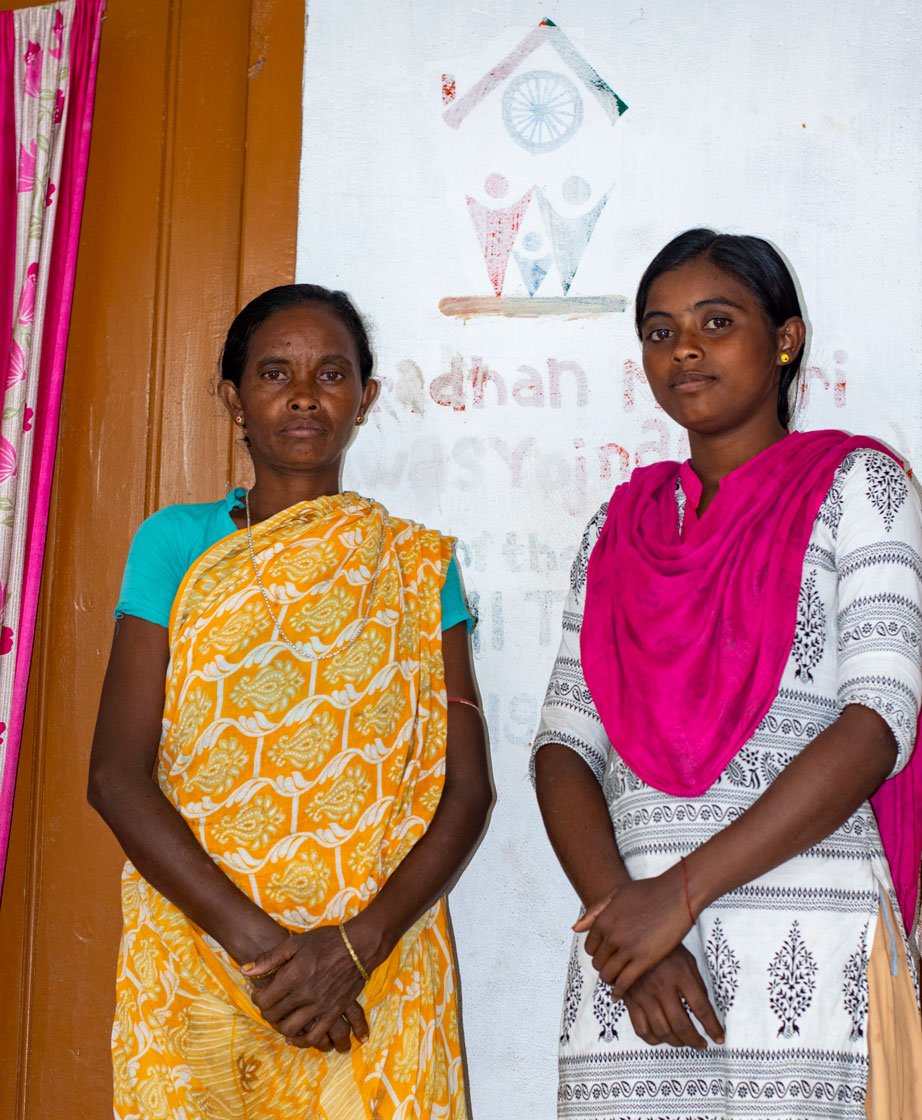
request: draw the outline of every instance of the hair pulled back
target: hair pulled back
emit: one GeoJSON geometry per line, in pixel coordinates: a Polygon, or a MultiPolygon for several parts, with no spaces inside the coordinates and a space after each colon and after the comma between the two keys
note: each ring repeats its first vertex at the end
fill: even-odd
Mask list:
{"type": "MultiPolygon", "coordinates": [[[[706,260],[745,286],[755,298],[772,326],[779,327],[790,318],[802,316],[795,284],[786,263],[774,247],[764,239],[753,236],[724,234],[705,228],[694,228],[686,231],[671,240],[651,261],[640,280],[635,301],[635,325],[639,338],[651,286],[661,275],[696,259],[706,260]]],[[[803,355],[803,349],[791,358],[791,363],[781,367],[777,407],[779,420],[786,429],[791,421],[791,388],[797,376],[803,355]]]]}
{"type": "Polygon", "coordinates": [[[352,336],[358,353],[361,382],[363,386],[369,381],[373,370],[373,357],[366,327],[361,316],[345,292],[311,284],[290,284],[272,288],[255,297],[238,314],[230,325],[222,351],[220,363],[221,376],[239,388],[252,336],[259,327],[279,311],[306,305],[323,306],[336,315],[352,336]]]}

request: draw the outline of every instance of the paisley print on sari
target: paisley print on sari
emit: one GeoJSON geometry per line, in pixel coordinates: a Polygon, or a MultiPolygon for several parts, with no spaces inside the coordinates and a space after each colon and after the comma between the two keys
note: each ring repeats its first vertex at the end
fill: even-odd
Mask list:
{"type": "MultiPolygon", "coordinates": [[[[157,780],[206,851],[234,882],[276,920],[294,932],[345,921],[367,905],[432,821],[444,782],[447,720],[442,660],[440,591],[451,555],[451,539],[388,515],[382,507],[347,493],[298,504],[253,527],[256,564],[288,645],[265,606],[242,530],[216,543],[191,566],[175,600],[170,623],[170,659],[157,780]]],[[[310,1115],[336,1120],[415,1116],[463,1118],[465,1111],[453,961],[443,902],[424,915],[372,977],[361,997],[372,1035],[346,1055],[293,1048],[260,1018],[235,963],[127,864],[123,878],[124,925],[113,1036],[117,1117],[161,1120],[310,1115]]]]}

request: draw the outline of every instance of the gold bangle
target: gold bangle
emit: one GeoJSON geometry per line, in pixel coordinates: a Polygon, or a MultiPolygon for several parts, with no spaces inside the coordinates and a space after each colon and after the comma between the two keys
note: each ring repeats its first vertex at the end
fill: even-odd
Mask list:
{"type": "Polygon", "coordinates": [[[365,983],[369,982],[370,976],[363,965],[354,949],[346,932],[344,923],[340,923],[338,928],[345,946],[356,967],[365,983]]]}

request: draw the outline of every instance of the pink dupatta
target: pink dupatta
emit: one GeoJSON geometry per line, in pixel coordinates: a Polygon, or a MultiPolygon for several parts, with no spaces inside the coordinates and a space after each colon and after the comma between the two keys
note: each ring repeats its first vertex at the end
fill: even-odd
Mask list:
{"type": "MultiPolygon", "coordinates": [[[[793,642],[803,561],[815,519],[842,458],[855,449],[868,447],[893,454],[874,440],[832,431],[788,435],[724,478],[704,520],[696,522],[689,502],[685,537],[679,537],[675,493],[679,463],[665,462],[639,469],[613,495],[604,527],[589,560],[581,649],[584,676],[609,738],[627,765],[648,784],[673,796],[703,795],[748,740],[774,701],[793,642]]],[[[922,752],[914,751],[908,767],[883,785],[872,800],[907,930],[916,910],[922,842],[922,752]]]]}

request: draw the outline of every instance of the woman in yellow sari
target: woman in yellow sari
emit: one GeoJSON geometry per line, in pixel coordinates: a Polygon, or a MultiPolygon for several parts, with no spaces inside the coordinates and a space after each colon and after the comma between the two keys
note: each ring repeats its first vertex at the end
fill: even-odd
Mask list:
{"type": "Polygon", "coordinates": [[[242,1118],[369,1120],[466,1116],[454,965],[443,897],[469,857],[486,823],[492,793],[451,538],[392,516],[376,502],[339,489],[343,453],[377,396],[368,341],[361,319],[344,294],[306,284],[269,290],[246,306],[231,326],[222,357],[221,399],[246,438],[255,471],[255,486],[214,504],[163,509],[140,527],[129,557],[93,748],[88,795],[129,856],[122,887],[124,917],[113,1040],[116,1117],[126,1120],[202,1120],[242,1118]]]}

